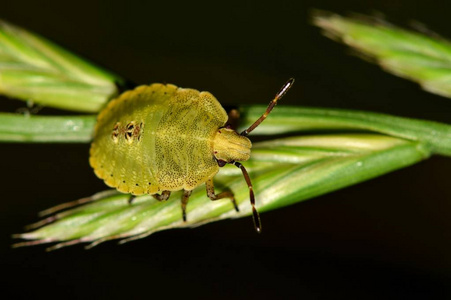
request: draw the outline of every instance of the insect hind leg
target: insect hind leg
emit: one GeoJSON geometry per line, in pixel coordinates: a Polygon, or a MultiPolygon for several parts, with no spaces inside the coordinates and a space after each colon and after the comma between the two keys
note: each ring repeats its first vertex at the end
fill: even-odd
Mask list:
{"type": "Polygon", "coordinates": [[[168,191],[166,190],[164,191],[163,191],[161,195],[157,194],[152,194],[152,195],[156,200],[160,201],[164,201],[168,200],[169,196],[170,198],[171,192],[172,191],[168,191]]]}
{"type": "Polygon", "coordinates": [[[187,218],[186,217],[186,207],[188,203],[190,195],[191,195],[192,191],[193,190],[184,190],[184,193],[183,193],[181,202],[182,212],[183,221],[186,222],[187,218]]]}
{"type": "Polygon", "coordinates": [[[236,202],[234,195],[231,191],[225,191],[218,194],[215,194],[214,188],[213,179],[210,179],[205,182],[206,187],[207,195],[212,201],[214,201],[225,198],[230,198],[230,199],[233,204],[236,211],[239,212],[239,209],[236,202]]]}
{"type": "MultiPolygon", "coordinates": [[[[161,195],[157,194],[152,194],[152,195],[156,200],[161,201],[167,201],[170,196],[171,192],[169,191],[163,191],[161,195]]],[[[136,198],[135,196],[131,195],[130,196],[129,200],[128,198],[128,203],[131,205],[136,198]]]]}

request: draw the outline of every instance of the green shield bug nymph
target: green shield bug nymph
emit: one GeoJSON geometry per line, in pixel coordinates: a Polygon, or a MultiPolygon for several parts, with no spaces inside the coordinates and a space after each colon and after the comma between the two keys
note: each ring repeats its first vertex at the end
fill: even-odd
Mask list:
{"type": "Polygon", "coordinates": [[[255,207],[255,200],[252,185],[247,171],[239,161],[247,161],[250,157],[251,142],[246,136],[262,122],[281,98],[294,83],[294,79],[290,79],[275,96],[262,116],[246,130],[239,134],[233,129],[226,125],[229,120],[227,113],[212,94],[191,89],[179,88],[173,85],[153,84],[149,86],[140,86],[133,90],[125,92],[109,103],[98,115],[94,138],[90,151],[90,164],[98,177],[104,180],[106,184],[122,192],[135,195],[150,194],[160,201],[169,199],[171,191],[184,190],[181,203],[183,220],[186,221],[186,207],[192,190],[205,182],[208,197],[212,200],[230,198],[238,211],[233,193],[228,191],[215,194],[213,182],[213,178],[224,164],[232,164],[241,169],[249,189],[255,228],[260,233],[261,227],[259,215],[255,207]]]}

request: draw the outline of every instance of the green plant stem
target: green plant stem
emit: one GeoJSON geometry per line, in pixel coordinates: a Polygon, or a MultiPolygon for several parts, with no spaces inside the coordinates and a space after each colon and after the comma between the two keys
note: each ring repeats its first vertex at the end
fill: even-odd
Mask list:
{"type": "MultiPolygon", "coordinates": [[[[353,131],[362,130],[381,133],[413,141],[419,141],[430,147],[434,154],[451,155],[451,126],[446,124],[423,120],[405,118],[369,112],[333,109],[290,107],[279,105],[271,114],[253,133],[253,135],[268,135],[310,131],[353,131]]],[[[95,122],[95,116],[71,116],[63,117],[23,115],[0,113],[0,141],[7,142],[79,142],[83,143],[90,142],[95,122]]],[[[259,117],[266,107],[259,105],[253,106],[242,106],[240,110],[242,115],[242,129],[248,126],[259,117]]]]}
{"type": "MultiPolygon", "coordinates": [[[[370,112],[346,110],[332,109],[289,107],[280,104],[253,134],[263,134],[267,135],[288,133],[306,131],[316,131],[320,130],[329,131],[350,131],[361,130],[377,132],[413,141],[421,141],[431,148],[434,153],[449,156],[451,155],[451,126],[446,124],[423,120],[405,118],[370,112]]],[[[251,106],[242,107],[243,127],[244,128],[259,116],[266,106],[255,105],[251,106]]]]}
{"type": "Polygon", "coordinates": [[[88,143],[91,139],[94,126],[96,121],[95,116],[85,115],[87,116],[46,116],[24,115],[5,113],[0,113],[0,142],[47,142],[70,143],[88,143]]]}

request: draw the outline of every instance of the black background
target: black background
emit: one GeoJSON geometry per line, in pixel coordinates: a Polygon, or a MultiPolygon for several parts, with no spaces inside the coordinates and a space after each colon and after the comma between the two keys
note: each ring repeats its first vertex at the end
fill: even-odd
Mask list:
{"type": "MultiPolygon", "coordinates": [[[[36,296],[74,298],[204,298],[214,299],[273,298],[288,297],[305,299],[372,298],[448,298],[451,261],[451,192],[449,188],[450,158],[437,157],[400,171],[293,206],[263,214],[265,232],[259,236],[254,232],[250,218],[215,223],[195,229],[165,231],[135,242],[120,246],[110,242],[88,251],[79,245],[46,254],[43,246],[10,250],[11,234],[23,231],[23,225],[36,221],[38,211],[63,202],[90,195],[105,188],[101,180],[97,179],[88,165],[88,145],[1,144],[1,271],[8,278],[0,280],[1,294],[21,298],[36,296]]],[[[0,17],[38,33],[138,83],[166,82],[212,92],[223,104],[266,103],[288,77],[296,77],[296,84],[281,104],[368,110],[450,123],[451,100],[423,92],[417,85],[382,72],[379,68],[350,55],[346,48],[321,36],[318,29],[309,24],[309,9],[316,8],[337,12],[384,13],[389,20],[408,27],[412,20],[422,22],[444,36],[451,37],[448,8],[432,1],[323,1],[261,1],[187,2],[80,1],[69,3],[61,1],[13,1],[1,4],[0,17]]],[[[1,111],[14,111],[25,104],[2,98],[1,111]]],[[[61,113],[46,108],[41,114],[61,113]]]]}

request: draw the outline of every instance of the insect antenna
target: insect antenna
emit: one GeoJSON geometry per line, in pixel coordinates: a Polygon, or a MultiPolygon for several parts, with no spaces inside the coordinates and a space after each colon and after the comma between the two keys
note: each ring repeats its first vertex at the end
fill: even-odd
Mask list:
{"type": "Polygon", "coordinates": [[[259,214],[255,206],[255,198],[253,190],[253,187],[248,173],[244,166],[241,163],[237,162],[233,162],[231,163],[241,169],[242,172],[248,186],[249,190],[250,198],[250,202],[252,207],[253,219],[255,228],[258,233],[260,233],[262,229],[260,218],[259,214]]]}
{"type": "Polygon", "coordinates": [[[243,131],[240,135],[245,136],[246,136],[264,121],[269,113],[270,113],[277,103],[277,101],[283,97],[292,86],[294,83],[294,78],[290,78],[282,87],[279,91],[275,96],[275,97],[269,104],[264,114],[247,129],[243,131]]]}

